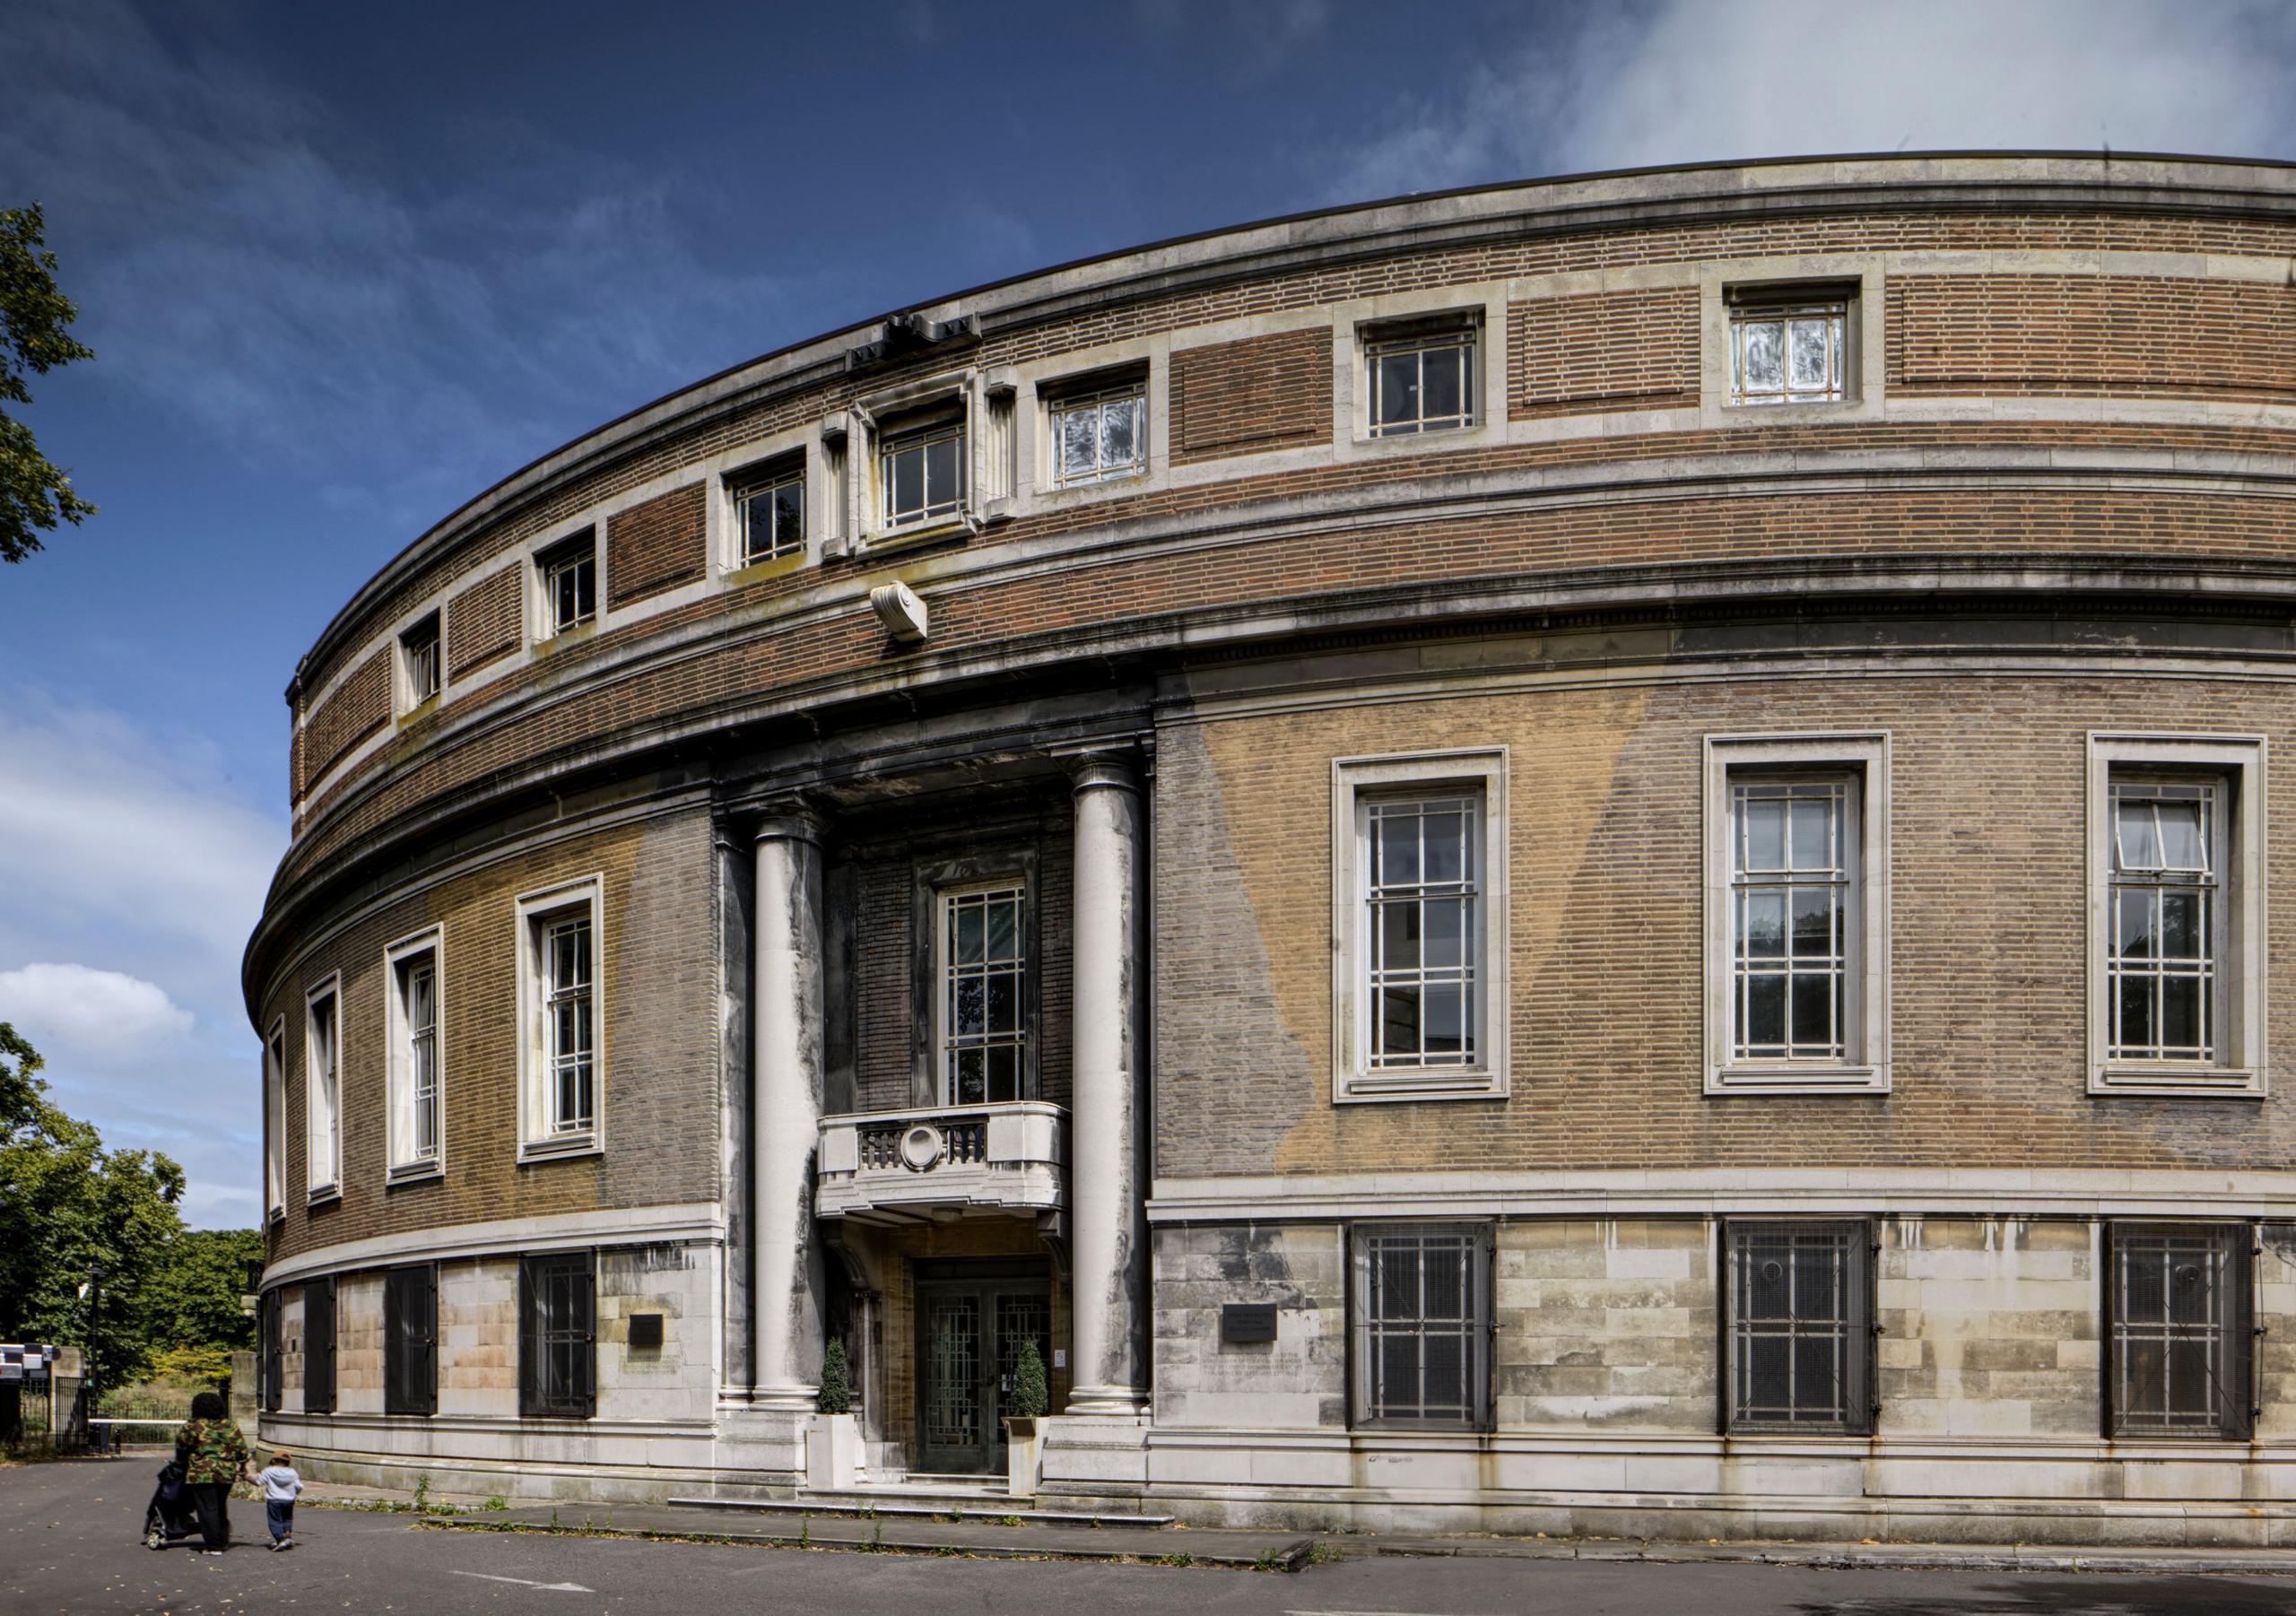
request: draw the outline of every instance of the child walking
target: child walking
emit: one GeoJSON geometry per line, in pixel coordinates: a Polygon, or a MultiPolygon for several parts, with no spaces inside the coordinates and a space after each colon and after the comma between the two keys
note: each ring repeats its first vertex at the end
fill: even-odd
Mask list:
{"type": "Polygon", "coordinates": [[[257,1474],[257,1481],[263,1487],[273,1551],[295,1548],[292,1522],[295,1500],[304,1486],[287,1451],[274,1451],[269,1466],[257,1474]]]}

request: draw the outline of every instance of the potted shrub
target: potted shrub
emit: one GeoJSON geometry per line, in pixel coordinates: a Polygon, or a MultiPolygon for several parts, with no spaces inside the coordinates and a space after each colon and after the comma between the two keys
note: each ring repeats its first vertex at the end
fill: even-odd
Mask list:
{"type": "Polygon", "coordinates": [[[818,1412],[810,1419],[807,1430],[807,1483],[812,1489],[831,1490],[848,1490],[856,1485],[861,1467],[862,1441],[851,1407],[851,1388],[846,1351],[841,1340],[831,1339],[825,1349],[817,1402],[818,1412]]]}
{"type": "Polygon", "coordinates": [[[1004,1421],[1007,1437],[1008,1490],[1014,1497],[1034,1497],[1040,1477],[1042,1433],[1041,1423],[1048,1405],[1048,1389],[1043,1360],[1034,1342],[1023,1341],[1016,1356],[1012,1387],[1006,1400],[1008,1413],[1004,1421]]]}

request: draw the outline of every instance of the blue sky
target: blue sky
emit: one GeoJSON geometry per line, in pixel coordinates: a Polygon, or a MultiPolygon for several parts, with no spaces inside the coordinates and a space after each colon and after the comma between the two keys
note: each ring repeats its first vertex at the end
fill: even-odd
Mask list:
{"type": "Polygon", "coordinates": [[[285,838],[286,683],[299,656],[357,586],[435,519],[530,458],[675,387],[792,341],[918,300],[1065,259],[1286,212],[1539,173],[1797,152],[1984,146],[2113,147],[2296,158],[2296,4],[1655,0],[1607,5],[1153,0],[1092,6],[909,0],[880,5],[404,3],[383,8],[230,0],[0,0],[0,207],[39,199],[95,361],[40,380],[28,420],[102,514],[0,577],[0,1010],[45,1049],[60,1098],[118,1144],[157,1145],[186,1163],[195,1223],[253,1223],[259,1180],[257,1051],[237,995],[238,954],[285,838]]]}

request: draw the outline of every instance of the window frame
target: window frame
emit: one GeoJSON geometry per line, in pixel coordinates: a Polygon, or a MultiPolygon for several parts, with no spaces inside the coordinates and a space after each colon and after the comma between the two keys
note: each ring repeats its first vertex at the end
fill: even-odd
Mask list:
{"type": "Polygon", "coordinates": [[[1861,276],[1726,282],[1722,289],[1724,344],[1722,403],[1728,410],[1759,412],[1856,405],[1860,398],[1861,306],[1865,300],[1861,276]],[[1823,309],[1835,325],[1836,385],[1825,393],[1796,395],[1792,387],[1790,353],[1781,349],[1781,374],[1785,386],[1776,395],[1747,396],[1742,382],[1743,327],[1756,321],[1805,319],[1823,309]]]}
{"type": "Polygon", "coordinates": [[[287,1073],[286,1017],[283,1013],[275,1016],[264,1045],[266,1210],[268,1220],[283,1220],[285,1215],[287,1171],[286,1104],[287,1073]]]}
{"type": "Polygon", "coordinates": [[[597,1255],[594,1249],[528,1254],[520,1258],[518,1280],[518,1410],[521,1419],[587,1420],[596,1416],[598,1393],[597,1356],[597,1255]],[[581,1385],[557,1394],[548,1384],[552,1333],[544,1327],[540,1288],[552,1272],[577,1273],[583,1278],[581,1323],[560,1332],[568,1335],[578,1329],[587,1351],[579,1356],[581,1385]]]}
{"type": "Polygon", "coordinates": [[[1333,1102],[1337,1103],[1504,1099],[1509,1092],[1511,1003],[1508,984],[1511,940],[1509,869],[1508,748],[1500,746],[1396,755],[1335,758],[1332,764],[1333,1102]],[[1374,1068],[1369,1060],[1371,1014],[1368,810],[1373,801],[1473,793],[1481,796],[1479,906],[1474,977],[1476,1059],[1465,1064],[1374,1068]]]}
{"type": "MultiPolygon", "coordinates": [[[[1037,393],[1042,426],[1039,481],[1046,491],[1063,493],[1094,489],[1147,477],[1152,463],[1151,368],[1144,361],[1039,384],[1037,393]],[[1089,404],[1104,423],[1107,404],[1126,398],[1137,401],[1136,457],[1112,469],[1102,458],[1092,474],[1071,476],[1065,473],[1061,430],[1062,417],[1089,404]]],[[[1096,428],[1096,447],[1105,442],[1105,424],[1096,428]]]]}
{"type": "Polygon", "coordinates": [[[306,991],[304,1001],[304,1052],[306,1119],[306,1203],[311,1205],[339,1199],[342,1192],[343,1031],[344,1026],[341,973],[333,971],[306,991]],[[313,1148],[318,1138],[318,1069],[314,1058],[318,1011],[323,1003],[328,1008],[332,1034],[329,1076],[333,1085],[327,1106],[329,1175],[323,1180],[315,1177],[313,1148]]]}
{"type": "MultiPolygon", "coordinates": [[[[2250,1440],[2260,1412],[2256,1336],[2258,1229],[2252,1221],[2105,1219],[2102,1235],[2101,1286],[2102,1435],[2110,1441],[2181,1443],[2250,1440]],[[2205,1235],[2222,1242],[2228,1276],[2211,1325],[2216,1333],[2214,1360],[2210,1374],[2218,1392],[2216,1429],[2132,1427],[2126,1423],[2121,1371],[2126,1326],[2121,1302],[2122,1240],[2129,1236],[2205,1235]]],[[[2174,1329],[2172,1322],[2163,1320],[2163,1331],[2174,1329]]]]}
{"type": "Polygon", "coordinates": [[[2269,869],[2266,843],[2268,742],[2255,734],[2145,734],[2092,731],[2087,737],[2087,833],[2084,850],[2088,917],[2088,1092],[2092,1095],[2206,1096],[2259,1099],[2268,1095],[2269,869]],[[2220,1014],[2216,1058],[2205,1061],[2118,1057],[2112,1054],[2110,1013],[2115,776],[2222,782],[2223,790],[2220,930],[2222,955],[2214,968],[2220,1014]]]}
{"type": "Polygon", "coordinates": [[[434,609],[417,619],[396,637],[396,661],[400,717],[410,717],[443,696],[446,683],[442,612],[434,609]],[[422,647],[428,643],[427,688],[421,659],[422,647]]]}
{"type": "Polygon", "coordinates": [[[429,1416],[437,1413],[438,1368],[438,1265],[431,1262],[387,1267],[382,1273],[382,1340],[384,1414],[393,1416],[429,1416]],[[424,1305],[422,1327],[417,1331],[404,1316],[408,1295],[419,1292],[424,1305]],[[414,1365],[407,1364],[404,1355],[411,1350],[418,1352],[414,1365]]]}
{"type": "Polygon", "coordinates": [[[1027,1102],[1040,1097],[1038,1071],[1039,1031],[1036,1012],[1038,980],[1041,971],[1033,899],[1034,883],[1028,871],[1016,867],[1008,874],[938,882],[932,887],[933,1079],[937,1105],[949,1107],[1027,1102]],[[1021,906],[1016,935],[1021,952],[1016,997],[1020,1028],[1014,1048],[1018,1092],[1011,1102],[988,1099],[985,1072],[982,1101],[962,1101],[957,1096],[950,1009],[954,986],[950,934],[952,902],[970,897],[1004,893],[1015,894],[1021,906]]]}
{"type": "Polygon", "coordinates": [[[973,425],[968,394],[961,393],[942,401],[906,409],[877,425],[871,446],[873,535],[881,540],[939,530],[966,522],[971,510],[973,425]],[[935,441],[952,436],[957,485],[953,497],[936,505],[926,474],[930,459],[920,460],[919,482],[926,500],[914,516],[898,517],[891,508],[894,489],[891,459],[912,442],[925,452],[935,441]]]}
{"type": "Polygon", "coordinates": [[[1488,364],[1484,310],[1479,306],[1360,321],[1356,327],[1357,371],[1360,378],[1356,434],[1364,442],[1390,442],[1473,432],[1485,422],[1483,391],[1488,364]],[[1458,418],[1437,417],[1438,424],[1430,426],[1423,410],[1413,427],[1382,430],[1379,420],[1379,361],[1382,355],[1410,348],[1420,352],[1422,395],[1426,351],[1438,345],[1462,349],[1465,355],[1458,418]]]}
{"type": "Polygon", "coordinates": [[[602,616],[603,584],[597,527],[593,526],[541,545],[533,552],[532,581],[539,603],[535,619],[537,644],[594,631],[602,616]],[[587,563],[589,570],[589,611],[569,621],[561,621],[556,608],[556,578],[564,569],[587,563]]]}
{"type": "Polygon", "coordinates": [[[387,946],[384,960],[388,1048],[387,1112],[387,1183],[396,1184],[440,1176],[445,1171],[445,953],[442,926],[435,925],[387,946]],[[432,1115],[433,1146],[427,1156],[413,1148],[418,1098],[413,1090],[414,1066],[409,989],[411,972],[425,960],[430,972],[432,1115]]]}
{"type": "Polygon", "coordinates": [[[518,1056],[520,1134],[518,1154],[521,1163],[596,1154],[604,1149],[604,1113],[608,1065],[603,875],[591,874],[525,894],[516,901],[519,1027],[518,1056]],[[552,1105],[555,1065],[546,1022],[548,954],[542,939],[545,927],[579,911],[590,925],[590,1115],[587,1130],[560,1130],[553,1125],[552,1105]]]}
{"type": "Polygon", "coordinates": [[[1496,1401],[1493,1384],[1495,1352],[1496,1230],[1492,1221],[1477,1220],[1404,1220],[1353,1222],[1346,1227],[1347,1257],[1345,1309],[1349,1428],[1352,1429],[1422,1431],[1480,1431],[1493,1429],[1496,1401]],[[1474,1289],[1462,1322],[1470,1356],[1465,1373],[1473,1404],[1466,1418],[1457,1420],[1374,1412],[1374,1322],[1368,1312],[1373,1293],[1370,1267],[1378,1239],[1406,1235],[1420,1237],[1465,1235],[1472,1243],[1466,1275],[1474,1289]]]}
{"type": "Polygon", "coordinates": [[[802,445],[726,473],[722,480],[729,508],[727,570],[745,574],[758,569],[790,569],[804,565],[813,553],[815,530],[813,457],[802,445]],[[793,548],[770,547],[761,552],[752,548],[751,501],[795,485],[800,502],[797,539],[793,548]]]}
{"type": "Polygon", "coordinates": [[[1876,1348],[1878,1258],[1875,1220],[1865,1217],[1762,1216],[1727,1217],[1718,1221],[1717,1238],[1718,1322],[1721,1338],[1718,1429],[1722,1435],[1816,1436],[1869,1437],[1877,1426],[1876,1348]],[[1751,1230],[1780,1229],[1832,1230],[1847,1236],[1848,1243],[1841,1282],[1846,1292],[1841,1325],[1846,1358],[1846,1408],[1839,1420],[1770,1421],[1747,1418],[1740,1413],[1739,1385],[1740,1347],[1737,1237],[1751,1230]]]}
{"type": "Polygon", "coordinates": [[[1705,1094],[1877,1093],[1890,1091],[1891,735],[1879,731],[1830,734],[1710,734],[1704,737],[1703,921],[1705,1094]],[[1855,924],[1850,938],[1852,980],[1844,992],[1844,1016],[1857,1035],[1840,1060],[1735,1057],[1735,784],[1766,777],[1784,778],[1856,776],[1857,873],[1852,890],[1855,924]]]}

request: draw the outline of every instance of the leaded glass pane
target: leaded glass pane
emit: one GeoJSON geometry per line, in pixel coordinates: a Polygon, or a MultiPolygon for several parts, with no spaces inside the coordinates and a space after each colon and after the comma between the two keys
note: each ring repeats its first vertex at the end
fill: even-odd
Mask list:
{"type": "Polygon", "coordinates": [[[1791,308],[1752,308],[1734,315],[1734,401],[1749,404],[1838,401],[1845,397],[1844,366],[1848,304],[1822,303],[1791,308]]]}

